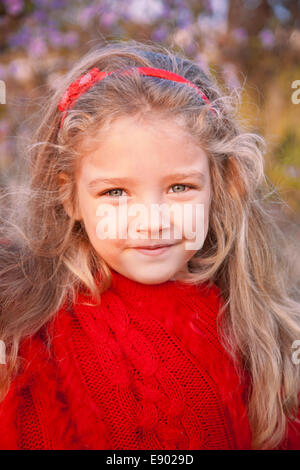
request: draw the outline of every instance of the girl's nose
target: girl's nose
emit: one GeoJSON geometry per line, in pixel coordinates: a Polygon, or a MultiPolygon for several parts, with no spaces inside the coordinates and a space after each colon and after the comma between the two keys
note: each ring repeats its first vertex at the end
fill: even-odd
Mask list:
{"type": "Polygon", "coordinates": [[[164,230],[169,230],[171,223],[171,215],[168,204],[164,203],[151,202],[149,203],[141,203],[130,207],[130,220],[133,216],[134,224],[136,227],[136,231],[141,232],[145,232],[150,237],[152,231],[152,237],[159,236],[160,232],[164,230]]]}

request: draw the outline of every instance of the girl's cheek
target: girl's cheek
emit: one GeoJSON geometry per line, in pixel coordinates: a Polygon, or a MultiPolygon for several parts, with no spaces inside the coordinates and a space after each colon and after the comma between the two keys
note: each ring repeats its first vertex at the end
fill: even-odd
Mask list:
{"type": "Polygon", "coordinates": [[[198,250],[202,247],[206,237],[208,229],[209,217],[209,199],[208,201],[196,203],[190,206],[186,212],[186,216],[184,219],[184,232],[185,246],[187,250],[198,250]]]}
{"type": "Polygon", "coordinates": [[[96,237],[98,241],[111,242],[111,241],[120,245],[120,246],[126,242],[127,234],[127,222],[126,217],[123,211],[119,211],[115,206],[107,205],[98,205],[96,212],[96,216],[93,222],[93,229],[96,237]]]}

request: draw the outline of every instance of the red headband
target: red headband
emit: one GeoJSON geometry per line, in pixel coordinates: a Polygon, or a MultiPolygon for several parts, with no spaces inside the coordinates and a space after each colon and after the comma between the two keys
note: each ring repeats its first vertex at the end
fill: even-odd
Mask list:
{"type": "MultiPolygon", "coordinates": [[[[72,108],[79,97],[81,95],[96,83],[115,72],[116,71],[106,72],[100,71],[96,66],[87,73],[78,78],[77,80],[71,83],[59,102],[58,107],[59,111],[63,112],[63,114],[60,125],[61,128],[67,112],[67,110],[72,108]]],[[[137,69],[139,73],[144,75],[167,79],[178,82],[184,83],[194,88],[206,103],[210,103],[210,102],[206,95],[200,90],[198,86],[181,76],[166,70],[147,67],[136,67],[124,71],[120,71],[120,74],[130,74],[133,70],[137,69]]],[[[210,111],[215,111],[212,107],[210,111]]]]}

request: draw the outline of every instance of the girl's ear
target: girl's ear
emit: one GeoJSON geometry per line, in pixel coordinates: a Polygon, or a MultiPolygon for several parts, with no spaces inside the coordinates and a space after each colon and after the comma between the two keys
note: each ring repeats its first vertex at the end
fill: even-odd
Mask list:
{"type": "Polygon", "coordinates": [[[75,220],[81,220],[80,213],[79,215],[79,210],[75,211],[72,202],[72,191],[73,185],[70,179],[69,175],[63,172],[60,172],[58,176],[58,185],[61,202],[63,205],[66,212],[70,218],[75,218],[75,220]]]}

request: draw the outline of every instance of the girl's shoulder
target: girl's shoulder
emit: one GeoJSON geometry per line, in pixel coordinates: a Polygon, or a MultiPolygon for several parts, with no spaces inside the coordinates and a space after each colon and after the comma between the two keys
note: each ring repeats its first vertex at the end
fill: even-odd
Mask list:
{"type": "Polygon", "coordinates": [[[13,450],[18,449],[25,422],[33,428],[39,425],[40,419],[37,409],[38,404],[49,400],[50,396],[55,389],[52,384],[55,384],[55,371],[50,362],[47,348],[39,332],[21,340],[18,353],[18,366],[11,380],[9,388],[6,394],[0,403],[0,449],[5,450],[13,450]]]}

